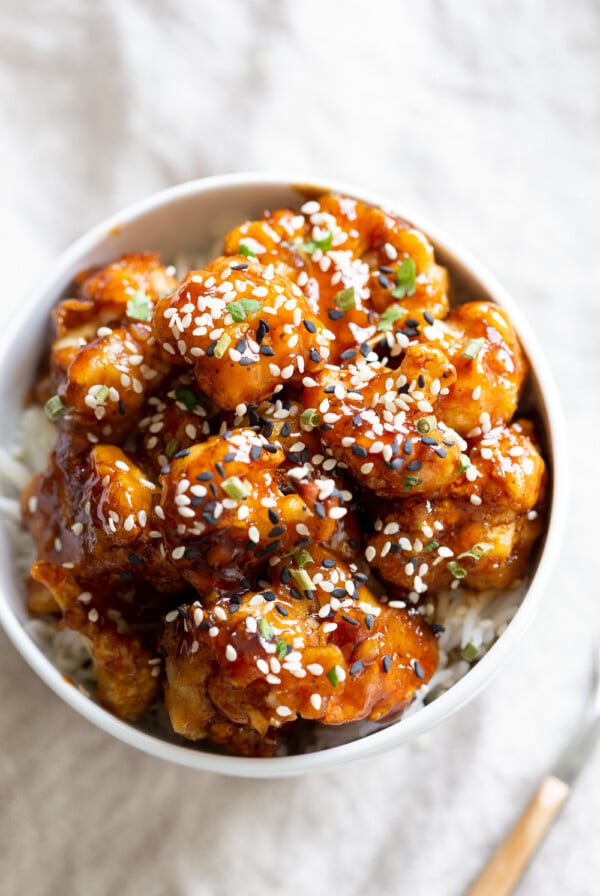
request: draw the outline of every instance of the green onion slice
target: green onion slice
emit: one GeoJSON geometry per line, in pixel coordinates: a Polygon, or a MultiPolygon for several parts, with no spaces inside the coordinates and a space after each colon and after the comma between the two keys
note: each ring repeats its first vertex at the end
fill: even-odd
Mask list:
{"type": "Polygon", "coordinates": [[[282,638],[277,640],[276,650],[276,654],[279,659],[284,659],[288,652],[288,645],[286,641],[282,638]]]}
{"type": "Polygon", "coordinates": [[[356,308],[356,295],[354,285],[347,288],[342,290],[335,295],[333,300],[337,307],[343,311],[347,311],[356,308]]]}
{"type": "Polygon", "coordinates": [[[389,305],[381,315],[377,325],[377,330],[381,332],[386,332],[392,329],[393,325],[402,317],[407,313],[405,309],[396,304],[389,305]]]}
{"type": "Polygon", "coordinates": [[[465,472],[469,468],[471,464],[469,457],[465,454],[460,454],[460,464],[459,473],[461,474],[465,472]]]}
{"type": "Polygon", "coordinates": [[[236,323],[241,322],[246,319],[247,314],[255,313],[263,307],[262,303],[253,299],[241,299],[228,304],[226,310],[231,316],[236,323]]]}
{"type": "Polygon", "coordinates": [[[467,574],[467,570],[456,560],[451,560],[447,565],[448,570],[454,578],[459,579],[465,578],[467,574]]]}
{"type": "Polygon", "coordinates": [[[336,687],[339,681],[339,677],[338,675],[337,668],[335,666],[328,670],[327,674],[327,678],[328,678],[333,687],[336,687]]]}
{"type": "Polygon", "coordinates": [[[301,569],[292,569],[291,574],[300,590],[305,591],[312,591],[315,587],[310,576],[304,569],[300,568],[301,569]]]}
{"type": "Polygon", "coordinates": [[[267,620],[262,617],[258,618],[258,629],[261,636],[264,640],[271,641],[274,637],[274,631],[272,627],[267,620]]]}
{"type": "Polygon", "coordinates": [[[231,338],[228,333],[223,333],[217,342],[214,351],[214,356],[219,359],[221,359],[231,344],[231,338]]]}
{"type": "Polygon", "coordinates": [[[293,554],[293,559],[297,566],[301,568],[309,564],[314,563],[314,560],[311,554],[306,549],[302,549],[297,551],[293,554]]]}
{"type": "Polygon", "coordinates": [[[128,317],[139,320],[144,321],[150,320],[152,316],[152,302],[149,296],[142,290],[137,290],[128,301],[126,307],[126,313],[128,317]]]}
{"type": "Polygon", "coordinates": [[[62,401],[58,395],[55,395],[49,398],[45,404],[44,409],[49,419],[53,422],[55,422],[62,416],[66,409],[62,401]]]}
{"type": "Polygon", "coordinates": [[[437,418],[433,415],[428,415],[428,416],[421,418],[417,421],[416,426],[417,430],[422,434],[426,434],[436,429],[437,425],[437,418]]]}
{"type": "Polygon", "coordinates": [[[404,475],[404,491],[409,491],[416,487],[422,483],[422,479],[420,477],[409,474],[404,475]]]}
{"type": "Polygon", "coordinates": [[[469,360],[473,360],[477,357],[485,342],[485,338],[480,338],[476,339],[470,339],[462,353],[462,357],[463,357],[469,360]]]}
{"type": "Polygon", "coordinates": [[[324,252],[331,250],[333,235],[330,231],[325,237],[319,240],[311,239],[304,242],[300,243],[300,248],[309,254],[313,254],[317,249],[321,249],[324,252]]]}
{"type": "Polygon", "coordinates": [[[232,476],[222,481],[222,486],[226,493],[233,499],[244,500],[249,496],[249,491],[242,481],[237,476],[232,476]]]}
{"type": "Polygon", "coordinates": [[[175,438],[171,438],[168,442],[165,448],[165,453],[167,458],[171,459],[177,452],[179,448],[179,441],[175,438]]]}
{"type": "Polygon", "coordinates": [[[408,256],[406,256],[396,270],[395,274],[396,278],[396,286],[391,293],[394,298],[402,299],[407,296],[412,296],[416,290],[416,268],[414,260],[408,256]]]}
{"type": "Polygon", "coordinates": [[[252,251],[249,247],[242,242],[240,242],[238,246],[237,254],[241,255],[245,257],[256,257],[256,253],[252,251]]]}
{"type": "Polygon", "coordinates": [[[461,654],[464,659],[469,662],[473,661],[477,655],[480,649],[472,642],[470,642],[462,649],[461,654]]]}
{"type": "Polygon", "coordinates": [[[301,415],[301,421],[303,425],[315,427],[320,424],[321,420],[321,416],[317,409],[309,408],[305,409],[301,415]]]}

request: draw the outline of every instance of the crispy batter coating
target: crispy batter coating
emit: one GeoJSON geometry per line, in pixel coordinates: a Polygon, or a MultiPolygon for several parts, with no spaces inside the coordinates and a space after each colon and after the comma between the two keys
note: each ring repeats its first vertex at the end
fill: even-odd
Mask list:
{"type": "Polygon", "coordinates": [[[249,592],[221,599],[210,607],[188,606],[166,618],[162,646],[167,653],[165,700],[175,731],[193,740],[207,737],[211,714],[217,712],[241,726],[250,726],[262,735],[300,716],[333,725],[365,718],[377,721],[402,710],[433,673],[437,662],[437,643],[431,631],[415,612],[388,608],[378,602],[360,574],[324,548],[314,545],[301,567],[292,559],[284,560],[271,571],[272,581],[263,592],[249,592]]]}
{"type": "Polygon", "coordinates": [[[328,367],[303,391],[304,406],[314,408],[326,426],[321,425],[321,438],[337,458],[344,461],[357,480],[377,494],[384,496],[405,497],[413,494],[434,492],[447,486],[459,475],[463,440],[434,415],[442,382],[450,384],[455,380],[454,368],[439,350],[424,345],[407,348],[405,358],[397,371],[374,364],[344,370],[328,367]]]}
{"type": "Polygon", "coordinates": [[[434,593],[458,581],[475,590],[510,587],[524,574],[532,546],[543,530],[542,513],[545,479],[545,464],[531,435],[531,427],[520,423],[494,429],[483,438],[473,441],[469,447],[471,466],[454,482],[445,496],[428,500],[416,499],[398,505],[376,521],[376,532],[369,538],[365,556],[385,581],[417,595],[428,591],[434,593]]]}
{"type": "Polygon", "coordinates": [[[191,271],[173,295],[159,302],[153,318],[153,332],[165,351],[183,363],[192,365],[199,388],[222,408],[232,410],[242,404],[250,404],[268,397],[286,384],[299,383],[304,373],[317,371],[329,357],[331,334],[313,314],[299,288],[274,272],[273,265],[265,267],[240,255],[234,258],[220,258],[210,264],[205,271],[191,271]]]}

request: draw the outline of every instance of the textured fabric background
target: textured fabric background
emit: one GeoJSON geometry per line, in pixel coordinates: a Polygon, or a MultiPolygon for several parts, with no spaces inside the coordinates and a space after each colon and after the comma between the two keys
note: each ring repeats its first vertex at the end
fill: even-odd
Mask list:
{"type": "MultiPolygon", "coordinates": [[[[411,3],[394,0],[239,0],[105,0],[101,2],[0,0],[0,182],[2,213],[2,316],[47,268],[58,251],[102,217],[158,188],[201,175],[244,169],[288,170],[339,177],[394,197],[440,224],[487,263],[520,302],[552,363],[567,414],[572,490],[566,538],[543,612],[512,661],[481,697],[421,743],[332,773],[271,783],[231,780],[164,765],[112,740],[73,713],[42,684],[0,634],[0,890],[4,896],[102,896],[215,896],[298,893],[344,896],[460,896],[582,716],[592,668],[592,648],[599,630],[597,533],[600,351],[599,236],[600,178],[600,3],[596,0],[421,0],[411,3]]],[[[523,896],[593,896],[600,892],[600,756],[598,752],[518,892],[523,896]]]]}

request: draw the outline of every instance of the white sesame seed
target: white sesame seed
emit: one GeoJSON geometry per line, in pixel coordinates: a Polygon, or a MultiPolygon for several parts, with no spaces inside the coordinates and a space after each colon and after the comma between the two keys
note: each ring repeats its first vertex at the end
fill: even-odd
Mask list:
{"type": "Polygon", "coordinates": [[[370,544],[365,551],[365,559],[370,563],[375,559],[376,553],[376,549],[370,544]]]}
{"type": "Polygon", "coordinates": [[[99,618],[99,614],[97,609],[96,608],[92,608],[88,613],[88,617],[87,617],[90,622],[97,622],[99,618]]]}
{"type": "Polygon", "coordinates": [[[470,502],[475,506],[480,506],[482,503],[482,499],[478,495],[472,494],[470,497],[470,502]]]}
{"type": "Polygon", "coordinates": [[[321,696],[317,693],[313,693],[310,698],[310,702],[313,707],[316,711],[320,711],[322,704],[322,700],[321,696]]]}
{"type": "Polygon", "coordinates": [[[306,667],[309,673],[315,676],[319,676],[323,674],[324,670],[323,666],[317,663],[311,663],[306,667]]]}
{"type": "Polygon", "coordinates": [[[88,603],[92,600],[92,596],[91,592],[87,591],[83,591],[85,592],[80,593],[77,598],[78,601],[85,604],[88,603]]]}
{"type": "Polygon", "coordinates": [[[215,617],[221,621],[227,621],[227,614],[223,607],[217,605],[214,609],[214,613],[215,617]]]}
{"type": "Polygon", "coordinates": [[[177,546],[171,553],[172,559],[177,560],[181,559],[185,553],[185,546],[177,546]]]}
{"type": "Polygon", "coordinates": [[[178,616],[179,615],[177,610],[173,610],[166,614],[165,619],[165,623],[170,623],[176,620],[178,616]]]}
{"type": "Polygon", "coordinates": [[[237,659],[238,655],[236,649],[231,644],[227,644],[225,651],[225,656],[228,661],[233,662],[237,659]]]}
{"type": "Polygon", "coordinates": [[[332,622],[329,622],[322,625],[322,631],[325,633],[329,633],[335,631],[338,627],[336,623],[332,622]]]}

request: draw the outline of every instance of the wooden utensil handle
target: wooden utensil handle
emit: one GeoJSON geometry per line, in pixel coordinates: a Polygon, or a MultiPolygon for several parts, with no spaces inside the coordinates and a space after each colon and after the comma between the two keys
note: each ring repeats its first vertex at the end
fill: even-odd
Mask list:
{"type": "Polygon", "coordinates": [[[532,857],[569,795],[570,787],[566,783],[552,775],[548,775],[542,781],[531,801],[482,872],[468,891],[466,896],[510,896],[532,857]]]}

